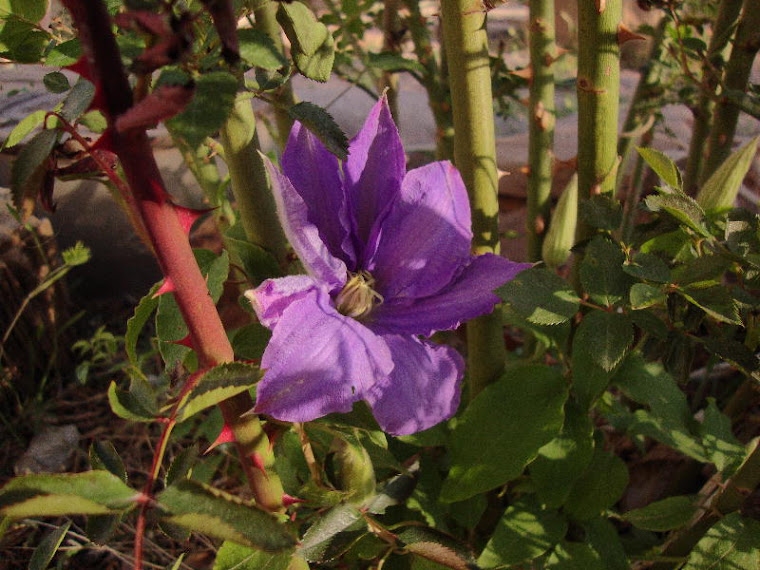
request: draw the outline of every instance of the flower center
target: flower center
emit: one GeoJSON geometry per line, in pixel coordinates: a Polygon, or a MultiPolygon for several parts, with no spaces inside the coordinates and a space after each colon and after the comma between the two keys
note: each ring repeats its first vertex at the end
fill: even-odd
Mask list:
{"type": "Polygon", "coordinates": [[[349,273],[350,277],[346,284],[336,298],[336,306],[339,313],[357,319],[368,316],[375,304],[383,302],[383,297],[373,289],[375,281],[369,272],[365,270],[361,270],[355,274],[349,273]]]}

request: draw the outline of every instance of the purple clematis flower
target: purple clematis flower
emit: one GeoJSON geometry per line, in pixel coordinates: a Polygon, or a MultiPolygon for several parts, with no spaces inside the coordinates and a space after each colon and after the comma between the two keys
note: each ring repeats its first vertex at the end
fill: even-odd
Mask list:
{"type": "Polygon", "coordinates": [[[449,162],[437,162],[406,172],[404,150],[385,98],[375,105],[359,133],[351,140],[348,159],[342,164],[303,125],[295,124],[282,159],[283,175],[267,160],[267,166],[284,231],[309,274],[266,280],[257,289],[246,292],[262,324],[274,332],[261,361],[265,374],[258,387],[255,411],[286,421],[307,421],[335,412],[348,412],[358,400],[366,400],[383,430],[398,436],[424,430],[452,416],[457,410],[464,365],[461,357],[453,348],[424,340],[436,331],[453,329],[466,320],[490,312],[499,299],[492,291],[529,266],[491,254],[471,255],[471,220],[467,193],[459,174],[449,162]]]}

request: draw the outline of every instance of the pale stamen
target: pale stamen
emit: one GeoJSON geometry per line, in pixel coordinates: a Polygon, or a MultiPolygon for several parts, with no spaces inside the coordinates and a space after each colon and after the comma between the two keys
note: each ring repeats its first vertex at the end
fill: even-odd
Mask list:
{"type": "Polygon", "coordinates": [[[375,304],[384,302],[383,296],[378,293],[373,289],[375,281],[369,272],[365,270],[361,270],[355,274],[349,273],[350,277],[346,284],[336,298],[336,304],[337,310],[342,314],[357,319],[368,316],[375,304]]]}

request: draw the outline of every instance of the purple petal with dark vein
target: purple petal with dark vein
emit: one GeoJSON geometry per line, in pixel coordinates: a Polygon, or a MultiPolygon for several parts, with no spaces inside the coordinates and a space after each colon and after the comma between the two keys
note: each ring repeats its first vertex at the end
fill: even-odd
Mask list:
{"type": "Polygon", "coordinates": [[[470,247],[472,237],[468,196],[459,172],[448,162],[437,162],[410,171],[403,180],[400,198],[383,222],[383,231],[374,256],[367,265],[377,283],[377,290],[386,300],[411,299],[430,296],[448,285],[458,273],[471,260],[470,247]]]}
{"type": "Polygon", "coordinates": [[[319,139],[297,121],[292,130],[282,158],[282,170],[307,205],[308,213],[308,220],[316,226],[323,241],[334,256],[343,260],[351,269],[356,266],[356,256],[351,238],[351,228],[348,213],[348,206],[339,165],[336,157],[326,149],[319,139]]]}
{"type": "Polygon", "coordinates": [[[362,128],[351,141],[349,147],[349,155],[344,165],[346,190],[356,226],[357,235],[363,247],[368,242],[373,226],[378,222],[392,200],[396,199],[405,171],[405,155],[398,130],[391,116],[386,99],[384,95],[372,109],[362,128]]]}
{"type": "Polygon", "coordinates": [[[403,334],[416,334],[429,336],[436,331],[453,329],[470,319],[490,312],[499,299],[492,291],[514,278],[519,272],[532,266],[532,264],[511,262],[505,258],[491,254],[484,254],[474,258],[450,284],[438,293],[432,296],[407,302],[387,302],[377,305],[371,314],[373,331],[403,334]]]}
{"type": "Polygon", "coordinates": [[[383,381],[393,369],[391,354],[384,340],[357,322],[336,312],[325,290],[312,289],[303,297],[294,301],[283,311],[262,358],[261,366],[265,373],[257,388],[257,401],[254,410],[284,421],[309,421],[330,413],[350,411],[353,403],[361,398],[374,382],[383,381]]]}
{"type": "Polygon", "coordinates": [[[270,180],[279,218],[286,236],[307,270],[315,279],[326,284],[330,290],[342,287],[346,281],[347,271],[345,263],[340,259],[332,255],[327,245],[323,242],[317,227],[310,221],[308,208],[304,200],[294,188],[290,182],[267,158],[263,157],[270,180]]]}
{"type": "Polygon", "coordinates": [[[365,396],[380,426],[387,432],[394,435],[406,435],[427,429],[451,417],[457,410],[460,398],[460,387],[464,366],[462,358],[453,348],[408,336],[388,335],[383,337],[391,351],[395,365],[386,382],[377,382],[365,396]]]}
{"type": "Polygon", "coordinates": [[[312,277],[305,275],[299,275],[265,280],[258,288],[245,291],[245,296],[250,302],[261,324],[271,330],[276,325],[285,309],[293,302],[306,296],[309,292],[319,287],[312,277]]]}

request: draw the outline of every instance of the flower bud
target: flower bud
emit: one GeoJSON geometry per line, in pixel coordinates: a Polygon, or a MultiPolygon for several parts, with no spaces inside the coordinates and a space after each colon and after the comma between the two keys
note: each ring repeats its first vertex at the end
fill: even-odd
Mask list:
{"type": "Polygon", "coordinates": [[[375,494],[375,474],[371,460],[365,448],[357,443],[351,443],[342,439],[336,439],[334,445],[335,451],[335,462],[337,469],[337,482],[341,489],[350,493],[348,499],[349,503],[360,503],[375,494]]]}
{"type": "Polygon", "coordinates": [[[575,242],[575,235],[577,222],[578,200],[578,176],[574,174],[563,191],[556,208],[552,216],[550,225],[542,246],[542,258],[547,265],[554,267],[561,265],[566,261],[575,242]]]}

